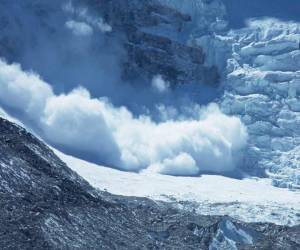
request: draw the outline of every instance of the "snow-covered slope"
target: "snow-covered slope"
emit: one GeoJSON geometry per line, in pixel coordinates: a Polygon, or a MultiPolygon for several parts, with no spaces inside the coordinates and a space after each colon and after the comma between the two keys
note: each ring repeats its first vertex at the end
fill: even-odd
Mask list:
{"type": "Polygon", "coordinates": [[[291,225],[295,225],[300,224],[300,192],[277,188],[271,185],[271,181],[267,179],[249,178],[251,179],[238,180],[220,176],[206,175],[199,177],[177,177],[155,174],[142,174],[123,172],[109,168],[89,163],[67,155],[55,150],[55,153],[71,168],[84,178],[93,186],[102,190],[106,190],[111,193],[119,195],[129,196],[146,197],[157,200],[163,200],[171,202],[180,202],[175,204],[187,209],[197,211],[202,214],[213,215],[228,215],[241,220],[249,222],[270,222],[278,224],[291,225]]]}
{"type": "MultiPolygon", "coordinates": [[[[227,215],[248,222],[270,222],[285,225],[296,225],[300,224],[300,191],[291,191],[287,189],[283,189],[272,186],[270,179],[248,178],[239,180],[221,176],[211,175],[204,175],[200,177],[176,177],[145,172],[140,174],[121,171],[102,166],[96,165],[64,154],[59,151],[54,149],[55,153],[72,169],[88,181],[93,186],[102,190],[106,190],[111,193],[119,195],[129,196],[146,197],[156,200],[161,200],[170,202],[174,202],[174,205],[189,210],[197,211],[201,214],[214,215],[227,215]]],[[[0,116],[24,127],[19,121],[0,110],[0,116]]]]}

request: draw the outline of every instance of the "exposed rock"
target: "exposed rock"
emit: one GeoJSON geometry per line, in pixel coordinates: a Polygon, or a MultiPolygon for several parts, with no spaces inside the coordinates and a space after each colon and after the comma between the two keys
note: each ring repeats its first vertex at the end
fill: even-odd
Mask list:
{"type": "MultiPolygon", "coordinates": [[[[36,49],[35,44],[41,42],[41,34],[44,34],[46,40],[58,50],[61,43],[71,38],[66,33],[65,22],[75,17],[82,22],[87,20],[95,26],[99,25],[99,20],[105,22],[112,31],[104,35],[109,43],[113,44],[114,39],[121,40],[122,54],[118,60],[121,66],[122,78],[128,80],[142,80],[151,81],[154,76],[160,75],[166,80],[172,83],[194,83],[217,84],[219,80],[219,74],[217,69],[214,65],[206,66],[205,54],[200,46],[188,44],[188,39],[192,17],[177,10],[163,5],[158,0],[113,0],[90,0],[86,1],[76,0],[70,2],[68,8],[64,8],[68,1],[56,0],[56,4],[36,1],[17,1],[14,11],[17,16],[9,14],[14,3],[4,1],[1,5],[2,10],[0,14],[0,55],[10,61],[17,61],[21,63],[25,52],[36,49]],[[82,10],[88,10],[91,16],[84,19],[82,10]],[[39,32],[33,32],[25,25],[34,25],[39,32]],[[22,35],[22,30],[29,31],[25,38],[22,35]],[[24,40],[21,44],[15,41],[24,40]],[[19,16],[18,11],[24,11],[19,16]]],[[[100,43],[99,36],[92,36],[94,44],[100,43]]],[[[96,49],[93,53],[98,53],[96,49]]]]}
{"type": "Polygon", "coordinates": [[[158,1],[151,1],[147,0],[137,1],[124,0],[110,1],[99,1],[89,0],[89,6],[95,6],[99,13],[103,13],[105,20],[113,27],[114,31],[119,33],[124,34],[124,44],[127,56],[124,62],[123,75],[124,79],[134,79],[138,78],[145,79],[150,79],[156,75],[160,74],[167,80],[173,83],[189,83],[194,82],[210,84],[214,84],[218,83],[219,75],[216,67],[204,65],[205,61],[205,55],[201,47],[188,45],[186,39],[188,31],[192,18],[190,15],[182,13],[175,9],[162,4],[158,1]]]}

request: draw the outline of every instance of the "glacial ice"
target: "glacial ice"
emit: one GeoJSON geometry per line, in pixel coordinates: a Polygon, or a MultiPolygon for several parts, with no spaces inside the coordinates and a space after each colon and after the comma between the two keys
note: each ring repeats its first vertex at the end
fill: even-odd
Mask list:
{"type": "Polygon", "coordinates": [[[239,115],[247,126],[250,135],[248,157],[244,168],[251,172],[265,174],[271,178],[275,186],[296,189],[300,187],[300,85],[300,23],[286,22],[269,18],[271,19],[250,20],[246,28],[230,31],[221,39],[215,35],[210,37],[215,45],[223,41],[227,41],[214,48],[215,54],[219,54],[218,59],[223,55],[226,67],[223,74],[223,80],[224,94],[220,101],[223,111],[228,114],[239,115]],[[229,50],[223,50],[226,45],[229,50]]]}
{"type": "Polygon", "coordinates": [[[242,243],[246,244],[251,245],[253,244],[253,240],[252,236],[240,228],[237,228],[232,222],[227,219],[224,219],[219,225],[219,230],[218,228],[217,234],[214,238],[209,248],[211,250],[225,249],[236,250],[238,249],[236,245],[236,243],[242,243]]]}
{"type": "MultiPolygon", "coordinates": [[[[195,32],[188,43],[204,48],[206,56],[206,63],[217,66],[222,75],[221,87],[225,90],[219,101],[223,112],[232,115],[238,115],[247,126],[249,134],[249,145],[248,152],[243,169],[256,175],[268,176],[272,179],[275,186],[298,189],[300,182],[300,60],[300,23],[279,20],[272,18],[261,18],[247,20],[246,27],[221,32],[216,29],[203,35],[199,32],[195,32]]],[[[206,15],[210,12],[219,18],[224,17],[222,8],[217,11],[208,8],[206,15]]]]}

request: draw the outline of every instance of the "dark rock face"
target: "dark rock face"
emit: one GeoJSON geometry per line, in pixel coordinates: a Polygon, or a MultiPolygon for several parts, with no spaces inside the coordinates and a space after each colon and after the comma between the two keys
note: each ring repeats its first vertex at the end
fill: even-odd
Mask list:
{"type": "Polygon", "coordinates": [[[205,55],[201,47],[193,47],[186,44],[185,38],[188,33],[188,26],[191,21],[191,16],[184,14],[165,6],[163,6],[154,0],[144,0],[140,1],[134,0],[99,0],[89,0],[90,5],[99,11],[116,32],[124,33],[124,45],[127,55],[127,57],[123,64],[123,76],[127,79],[139,77],[146,79],[150,79],[155,75],[159,74],[172,83],[188,83],[193,82],[211,84],[216,84],[220,78],[216,67],[210,67],[204,66],[205,60],[205,55]]]}
{"type": "MultiPolygon", "coordinates": [[[[134,81],[140,80],[150,81],[155,75],[162,75],[164,79],[172,83],[195,83],[216,84],[219,79],[218,68],[205,66],[205,55],[201,47],[187,45],[187,39],[189,32],[189,25],[191,21],[191,17],[160,4],[155,0],[73,0],[74,8],[87,8],[97,18],[101,17],[112,27],[112,31],[102,35],[108,40],[108,45],[114,39],[121,40],[120,45],[122,52],[119,59],[120,69],[123,80],[134,81]]],[[[64,12],[62,6],[68,1],[58,0],[48,2],[31,0],[13,1],[4,0],[0,4],[0,57],[4,57],[11,62],[17,62],[22,63],[23,58],[28,65],[28,58],[24,59],[30,51],[38,50],[35,46],[40,43],[48,45],[42,48],[41,53],[50,60],[52,56],[43,51],[45,50],[55,49],[59,51],[64,43],[70,44],[73,36],[66,31],[65,22],[72,18],[72,14],[64,12]],[[44,38],[40,39],[42,33],[44,38]]],[[[96,49],[92,52],[101,56],[98,50],[97,45],[103,37],[93,36],[93,43],[96,49]]],[[[72,64],[74,60],[66,63],[72,64]]],[[[66,61],[69,58],[61,58],[66,61]]]]}
{"type": "Polygon", "coordinates": [[[114,196],[94,189],[84,180],[72,171],[44,144],[20,127],[0,118],[0,249],[255,249],[300,249],[300,227],[285,227],[268,224],[249,224],[237,221],[227,217],[205,216],[189,213],[175,209],[169,204],[156,202],[146,199],[114,196]]]}

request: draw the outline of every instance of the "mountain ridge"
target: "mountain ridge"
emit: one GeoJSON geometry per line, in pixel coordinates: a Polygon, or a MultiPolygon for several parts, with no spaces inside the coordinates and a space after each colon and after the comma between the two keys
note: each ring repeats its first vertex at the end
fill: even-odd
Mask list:
{"type": "Polygon", "coordinates": [[[272,246],[273,249],[293,249],[299,246],[299,226],[291,227],[277,226],[265,223],[251,224],[240,222],[225,216],[202,216],[175,209],[166,203],[161,203],[142,198],[114,196],[94,189],[85,181],[71,170],[44,144],[22,128],[0,117],[0,174],[1,180],[0,184],[1,206],[0,220],[2,225],[0,232],[0,245],[2,249],[22,249],[26,248],[37,249],[83,249],[129,249],[178,249],[213,249],[223,247],[230,249],[249,249],[255,246],[259,249],[272,246]]]}

